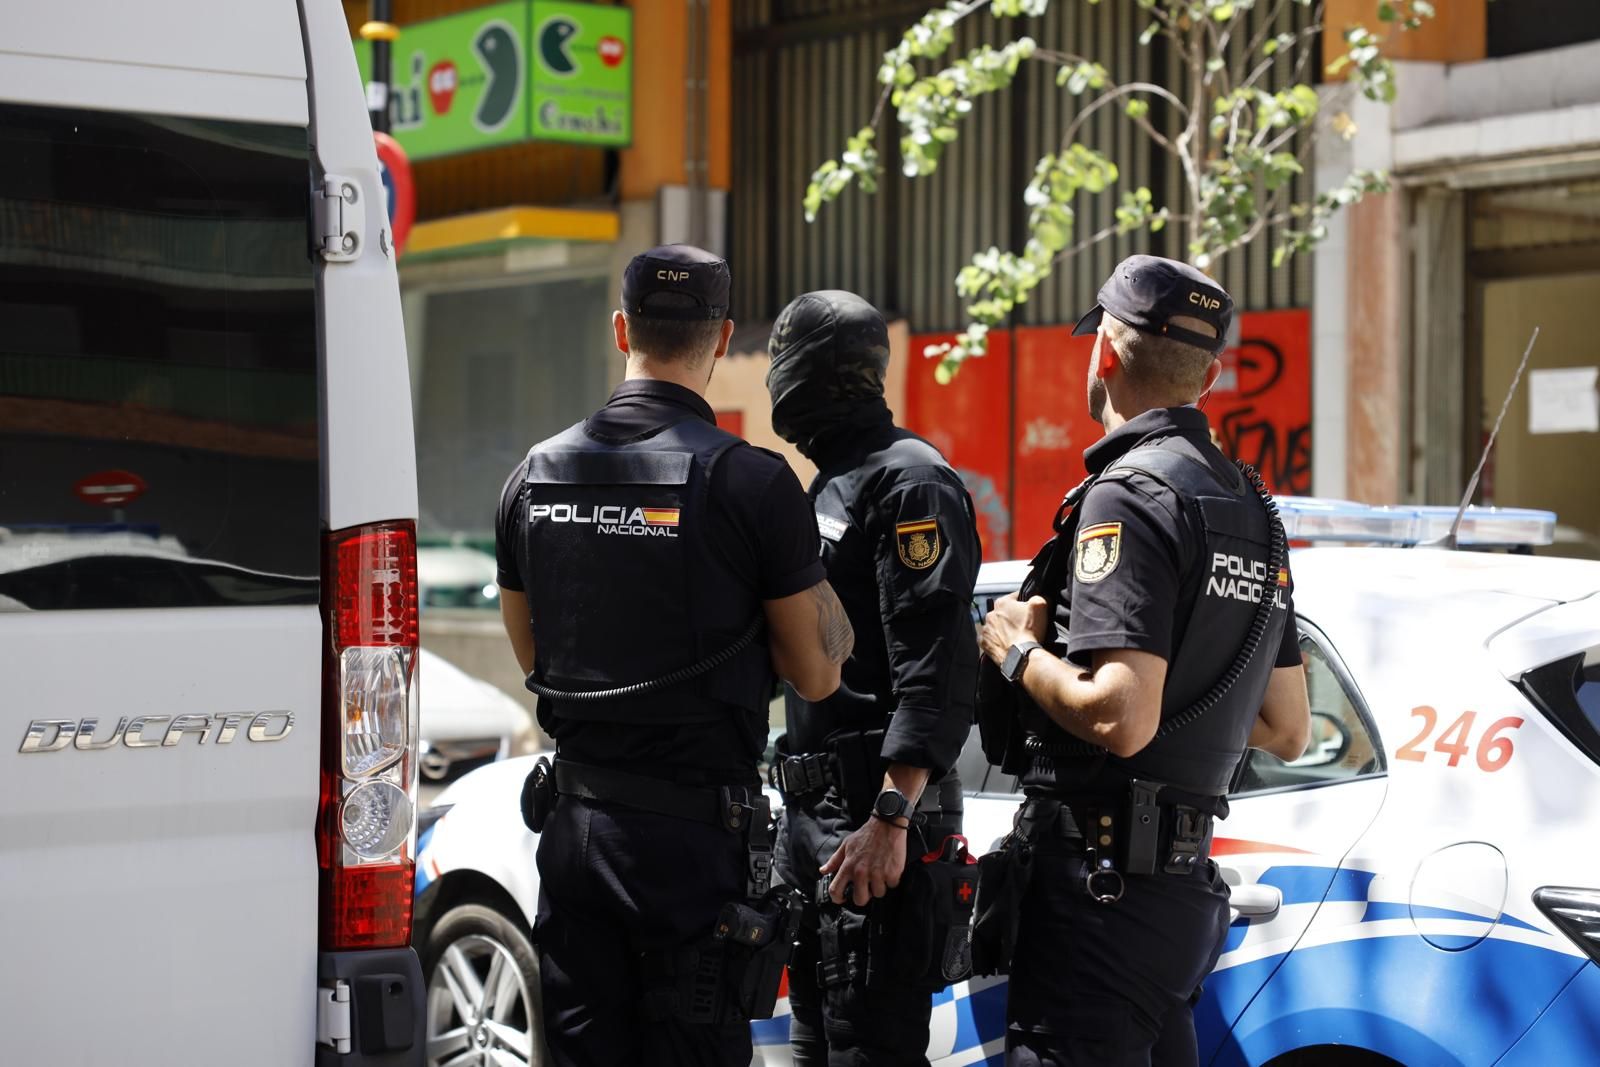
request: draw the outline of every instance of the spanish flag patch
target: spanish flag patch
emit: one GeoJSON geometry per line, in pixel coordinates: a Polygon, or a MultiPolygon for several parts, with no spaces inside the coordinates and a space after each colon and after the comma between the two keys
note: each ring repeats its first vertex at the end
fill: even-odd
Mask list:
{"type": "Polygon", "coordinates": [[[1100,581],[1114,571],[1120,559],[1121,522],[1107,522],[1086,527],[1079,532],[1076,547],[1075,578],[1079,583],[1092,583],[1100,581]]]}
{"type": "Polygon", "coordinates": [[[898,554],[903,564],[911,569],[920,570],[929,568],[938,560],[942,547],[936,518],[899,523],[895,527],[898,554]]]}
{"type": "Polygon", "coordinates": [[[652,526],[677,527],[679,524],[680,508],[643,508],[642,512],[646,524],[652,526]]]}

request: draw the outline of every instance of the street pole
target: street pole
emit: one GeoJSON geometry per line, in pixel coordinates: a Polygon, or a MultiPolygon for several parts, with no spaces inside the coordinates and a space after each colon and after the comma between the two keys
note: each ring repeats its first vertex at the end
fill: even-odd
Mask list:
{"type": "Polygon", "coordinates": [[[399,36],[399,30],[390,20],[392,12],[391,0],[370,0],[370,20],[361,27],[360,36],[372,44],[372,66],[371,79],[367,85],[367,101],[373,130],[386,133],[390,132],[390,109],[391,43],[399,36]]]}

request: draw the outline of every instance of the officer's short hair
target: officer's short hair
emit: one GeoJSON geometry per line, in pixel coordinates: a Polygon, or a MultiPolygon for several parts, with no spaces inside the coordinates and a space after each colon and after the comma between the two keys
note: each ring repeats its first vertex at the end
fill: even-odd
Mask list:
{"type": "MultiPolygon", "coordinates": [[[[697,362],[711,355],[719,340],[725,318],[678,319],[647,317],[641,315],[626,315],[626,334],[630,352],[664,362],[697,362]]],[[[652,307],[664,305],[676,294],[666,293],[652,296],[652,307]]]]}
{"type": "MultiPolygon", "coordinates": [[[[1203,388],[1207,370],[1215,357],[1212,352],[1175,339],[1135,328],[1107,313],[1103,318],[1103,327],[1131,384],[1197,397],[1203,388]]],[[[1196,318],[1179,316],[1170,319],[1172,325],[1206,334],[1214,334],[1214,327],[1196,318]]]]}

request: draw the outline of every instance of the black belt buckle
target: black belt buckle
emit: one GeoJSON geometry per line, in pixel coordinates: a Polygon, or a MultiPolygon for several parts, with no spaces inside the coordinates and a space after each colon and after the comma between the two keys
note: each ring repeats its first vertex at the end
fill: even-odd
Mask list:
{"type": "Polygon", "coordinates": [[[786,796],[801,796],[820,791],[829,785],[828,756],[820,754],[803,754],[784,758],[775,765],[778,788],[786,796]]]}
{"type": "Polygon", "coordinates": [[[1129,783],[1130,793],[1126,835],[1126,863],[1123,867],[1127,874],[1146,875],[1156,873],[1161,826],[1160,809],[1157,800],[1161,784],[1132,778],[1129,783]]]}
{"type": "Polygon", "coordinates": [[[1175,823],[1169,854],[1163,867],[1164,872],[1171,875],[1185,875],[1196,869],[1203,858],[1202,850],[1207,830],[1207,820],[1205,814],[1195,809],[1184,807],[1174,809],[1175,823]]]}

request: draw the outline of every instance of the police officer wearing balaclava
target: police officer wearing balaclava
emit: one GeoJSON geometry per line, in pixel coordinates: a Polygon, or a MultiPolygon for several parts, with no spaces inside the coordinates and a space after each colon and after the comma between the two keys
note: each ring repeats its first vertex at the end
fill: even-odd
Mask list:
{"type": "Polygon", "coordinates": [[[985,860],[975,948],[982,964],[991,924],[1010,959],[1007,1062],[1014,1065],[1196,1064],[1191,1004],[1220,951],[1229,921],[1228,892],[1208,854],[1213,818],[1226,816],[1229,781],[1249,745],[1290,760],[1301,754],[1309,733],[1308,701],[1290,596],[1284,535],[1270,498],[1254,472],[1227,461],[1210,441],[1206,416],[1194,406],[1216,381],[1233,300],[1212,280],[1184,263],[1136,255],[1120,264],[1075,332],[1096,335],[1088,366],[1088,404],[1107,434],[1084,453],[1089,481],[1069,493],[1057,518],[1055,539],[1041,551],[1020,595],[1003,598],[985,620],[980,640],[987,660],[980,711],[986,753],[1021,774],[1026,800],[1006,849],[985,860]],[[1017,697],[1021,715],[1009,732],[992,724],[992,682],[1017,697]],[[1010,930],[996,919],[1009,892],[1021,899],[1010,930]],[[1020,856],[1019,864],[993,868],[991,859],[1020,856]]]}
{"type": "Polygon", "coordinates": [[[962,789],[952,769],[970,729],[977,662],[970,603],[981,555],[972,503],[958,475],[932,445],[896,425],[882,395],[890,347],[885,320],[869,303],[848,291],[820,291],[794,299],[777,319],[769,346],[773,428],[819,467],[810,491],[826,570],[858,637],[838,692],[822,701],[789,691],[786,738],[774,774],[786,800],[779,869],[810,898],[790,974],[791,1038],[797,1066],[925,1064],[932,993],[967,974],[966,918],[976,879],[958,840],[962,789]]]}
{"type": "Polygon", "coordinates": [[[557,742],[555,767],[542,760],[524,790],[524,819],[541,834],[537,856],[541,879],[535,935],[540,954],[544,1034],[553,1061],[562,1067],[628,1064],[746,1067],[751,1057],[750,1019],[770,1016],[799,915],[790,890],[771,886],[772,828],[758,773],[775,673],[813,700],[833,693],[852,642],[849,622],[824,577],[809,505],[786,462],[718,428],[704,392],[731,336],[728,264],[695,247],[665,246],[633,258],[622,281],[622,309],[612,315],[616,347],[626,358],[626,378],[599,412],[532,449],[506,484],[496,527],[503,621],[530,688],[539,695],[539,723],[557,742]]]}

